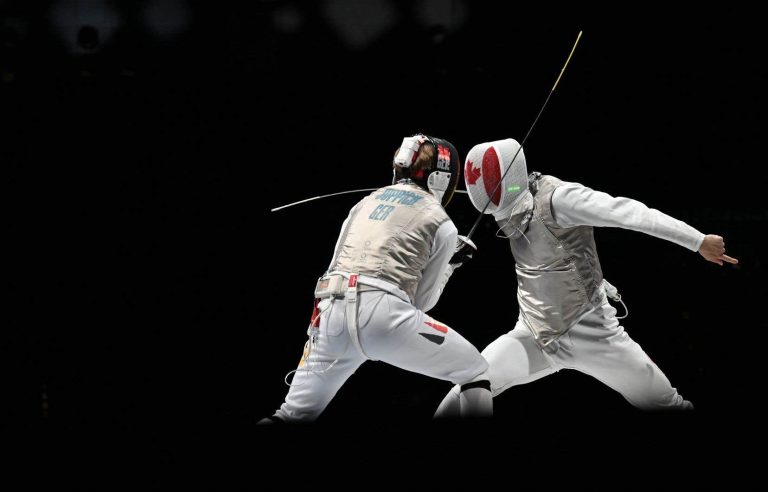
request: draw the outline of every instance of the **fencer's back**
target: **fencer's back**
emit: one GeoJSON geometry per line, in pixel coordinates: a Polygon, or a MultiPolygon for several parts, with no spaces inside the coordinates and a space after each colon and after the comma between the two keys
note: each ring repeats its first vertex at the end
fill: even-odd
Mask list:
{"type": "Polygon", "coordinates": [[[440,203],[432,194],[413,184],[402,183],[381,188],[359,202],[355,207],[340,240],[339,250],[332,270],[363,274],[391,282],[405,291],[413,302],[425,266],[429,258],[436,233],[441,224],[450,220],[440,203]]]}
{"type": "Polygon", "coordinates": [[[551,176],[541,176],[530,185],[534,194],[532,217],[523,235],[513,235],[514,230],[507,223],[499,222],[502,229],[510,238],[511,249],[515,259],[518,282],[518,300],[522,319],[531,330],[540,344],[546,345],[563,334],[574,325],[585,311],[600,301],[603,276],[597,253],[592,227],[584,226],[564,228],[557,225],[551,206],[552,194],[563,181],[551,176]]]}

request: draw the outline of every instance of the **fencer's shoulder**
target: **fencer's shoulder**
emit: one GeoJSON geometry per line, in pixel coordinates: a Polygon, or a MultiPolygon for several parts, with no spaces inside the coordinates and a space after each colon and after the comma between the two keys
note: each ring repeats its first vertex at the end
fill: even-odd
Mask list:
{"type": "Polygon", "coordinates": [[[529,187],[532,193],[539,198],[549,196],[556,190],[563,185],[563,181],[556,177],[551,175],[544,175],[537,173],[532,173],[529,177],[529,187]]]}
{"type": "Polygon", "coordinates": [[[441,228],[450,226],[445,226],[446,223],[450,223],[454,230],[455,226],[439,200],[430,193],[428,193],[424,201],[424,207],[420,216],[425,220],[437,225],[441,228]]]}
{"type": "Polygon", "coordinates": [[[556,186],[560,186],[567,183],[567,182],[555,176],[543,174],[538,177],[537,181],[538,181],[542,184],[546,184],[556,186]]]}
{"type": "Polygon", "coordinates": [[[578,182],[570,181],[562,181],[560,185],[555,188],[552,194],[552,199],[553,205],[556,209],[561,210],[567,208],[572,208],[597,199],[602,200],[603,194],[578,182]]]}
{"type": "Polygon", "coordinates": [[[575,181],[571,181],[559,178],[554,176],[549,175],[547,176],[542,176],[542,179],[546,177],[548,182],[552,183],[554,185],[558,188],[560,193],[567,191],[574,190],[589,190],[591,189],[581,183],[575,181]]]}
{"type": "Polygon", "coordinates": [[[389,190],[395,188],[396,185],[388,185],[379,188],[371,192],[371,193],[361,200],[361,202],[365,200],[366,199],[371,199],[381,197],[381,195],[385,193],[389,190]]]}
{"type": "Polygon", "coordinates": [[[452,222],[450,218],[442,204],[435,197],[430,195],[428,199],[426,210],[429,210],[430,215],[434,216],[439,223],[452,222]]]}
{"type": "Polygon", "coordinates": [[[397,183],[380,188],[369,195],[366,199],[381,201],[396,205],[404,205],[408,207],[415,207],[419,210],[419,214],[423,220],[434,221],[441,223],[448,219],[448,216],[439,200],[430,192],[416,185],[408,183],[397,183]]]}
{"type": "Polygon", "coordinates": [[[410,194],[420,197],[419,204],[433,210],[445,212],[441,202],[430,192],[416,185],[410,184],[399,184],[392,186],[403,190],[410,194]]]}

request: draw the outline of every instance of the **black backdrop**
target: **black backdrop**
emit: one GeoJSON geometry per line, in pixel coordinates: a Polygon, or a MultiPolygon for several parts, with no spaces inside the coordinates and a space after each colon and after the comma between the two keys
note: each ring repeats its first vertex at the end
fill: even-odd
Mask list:
{"type": "MultiPolygon", "coordinates": [[[[126,21],[114,39],[89,53],[69,54],[50,23],[49,2],[0,2],[0,15],[25,21],[21,34],[3,25],[3,163],[7,172],[10,318],[4,334],[3,359],[17,361],[3,423],[11,427],[21,422],[96,435],[138,436],[151,461],[170,462],[190,444],[215,435],[245,447],[253,457],[274,447],[288,454],[331,435],[360,447],[371,443],[361,435],[428,428],[434,432],[403,447],[440,446],[438,437],[456,429],[434,428],[429,418],[450,384],[369,362],[344,386],[316,426],[283,436],[255,430],[254,421],[275,411],[287,389],[282,379],[300,357],[316,278],[326,268],[342,219],[360,196],[347,195],[270,214],[271,207],[318,194],[386,184],[390,157],[404,135],[420,131],[451,140],[463,154],[477,142],[508,137],[521,139],[546,96],[580,28],[585,35],[548,108],[525,147],[530,169],[643,201],[706,232],[722,234],[739,267],[718,267],[675,245],[625,230],[596,231],[605,276],[619,288],[632,312],[624,325],[698,411],[691,418],[644,416],[596,380],[568,370],[498,397],[492,435],[516,436],[512,457],[530,456],[523,443],[534,442],[559,457],[574,454],[573,432],[585,441],[621,443],[627,432],[645,449],[673,451],[659,435],[690,451],[725,436],[730,444],[706,456],[723,456],[758,433],[760,340],[765,324],[760,313],[764,264],[757,245],[767,218],[759,172],[764,160],[760,145],[765,129],[765,33],[749,22],[754,13],[733,7],[722,11],[676,12],[636,7],[621,11],[566,11],[550,22],[550,12],[488,2],[436,2],[435,21],[418,21],[417,2],[342,2],[366,30],[367,9],[383,3],[392,8],[394,22],[364,46],[353,46],[327,17],[332,2],[256,2],[248,8],[189,2],[192,24],[174,39],[154,38],[138,19],[147,2],[112,3],[126,21]]],[[[506,242],[493,238],[494,224],[486,219],[475,238],[480,250],[472,262],[456,274],[432,315],[448,323],[481,348],[512,327],[516,317],[514,269],[506,242]]],[[[468,199],[458,196],[447,210],[463,234],[476,218],[468,199]]],[[[464,438],[478,432],[457,425],[464,438]]]]}

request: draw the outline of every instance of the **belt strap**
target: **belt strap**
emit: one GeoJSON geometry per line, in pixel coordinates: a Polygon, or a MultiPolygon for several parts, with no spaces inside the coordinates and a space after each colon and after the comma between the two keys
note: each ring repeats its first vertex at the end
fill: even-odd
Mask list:
{"type": "MultiPolygon", "coordinates": [[[[343,275],[337,274],[333,274],[322,277],[319,279],[315,289],[315,297],[319,299],[323,299],[331,297],[336,298],[345,297],[347,290],[348,279],[350,276],[348,274],[346,279],[343,275]]],[[[370,286],[357,283],[357,291],[361,292],[379,290],[383,290],[374,286],[370,286]]]]}
{"type": "Polygon", "coordinates": [[[359,341],[358,326],[358,306],[357,302],[358,298],[358,274],[350,274],[346,294],[346,319],[348,331],[354,345],[361,354],[368,359],[375,360],[370,358],[364,351],[359,341]]]}

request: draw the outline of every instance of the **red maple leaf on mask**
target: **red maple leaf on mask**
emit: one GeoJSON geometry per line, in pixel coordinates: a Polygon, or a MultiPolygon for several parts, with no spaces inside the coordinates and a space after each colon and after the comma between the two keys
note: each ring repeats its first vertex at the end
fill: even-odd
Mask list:
{"type": "Polygon", "coordinates": [[[474,168],[472,161],[467,161],[465,168],[465,175],[467,183],[471,185],[474,185],[481,175],[481,168],[474,168]]]}

